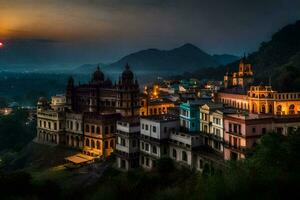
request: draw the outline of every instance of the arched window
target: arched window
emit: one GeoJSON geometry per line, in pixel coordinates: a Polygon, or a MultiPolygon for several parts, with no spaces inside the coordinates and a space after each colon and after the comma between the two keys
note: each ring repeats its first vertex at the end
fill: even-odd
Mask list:
{"type": "Polygon", "coordinates": [[[95,148],[95,143],[93,139],[91,142],[91,147],[94,148],[95,148]]]}
{"type": "Polygon", "coordinates": [[[99,134],[100,134],[100,127],[97,127],[96,129],[96,133],[99,134]]]}
{"type": "Polygon", "coordinates": [[[295,114],[295,105],[293,104],[292,103],[289,107],[289,114],[295,114]]]}
{"type": "Polygon", "coordinates": [[[86,139],[86,146],[90,147],[88,146],[90,146],[89,139],[86,139]]]}
{"type": "Polygon", "coordinates": [[[265,105],[262,105],[261,109],[261,113],[266,113],[266,110],[265,105]]]}
{"type": "Polygon", "coordinates": [[[281,114],[282,112],[282,107],[283,106],[279,105],[277,107],[277,114],[281,114]]]}
{"type": "Polygon", "coordinates": [[[273,114],[271,113],[273,113],[273,108],[271,104],[269,104],[269,113],[273,114]]]}
{"type": "Polygon", "coordinates": [[[89,132],[89,125],[86,125],[85,127],[85,131],[88,132],[89,132]]]}
{"type": "Polygon", "coordinates": [[[110,148],[114,148],[114,141],[112,139],[110,142],[110,148]]]}
{"type": "Polygon", "coordinates": [[[100,142],[98,140],[96,143],[96,148],[99,149],[100,149],[100,142]]]}
{"type": "Polygon", "coordinates": [[[177,152],[174,148],[173,151],[173,158],[175,158],[176,160],[177,156],[177,152]]]}
{"type": "Polygon", "coordinates": [[[255,113],[257,112],[257,107],[255,103],[253,103],[252,106],[252,112],[255,113]]]}
{"type": "Polygon", "coordinates": [[[184,151],[182,151],[182,160],[187,162],[187,153],[184,151]]]}

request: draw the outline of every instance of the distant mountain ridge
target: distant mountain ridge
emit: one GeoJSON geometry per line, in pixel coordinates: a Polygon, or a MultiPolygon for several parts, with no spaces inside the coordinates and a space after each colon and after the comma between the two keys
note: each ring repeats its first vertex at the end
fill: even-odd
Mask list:
{"type": "MultiPolygon", "coordinates": [[[[180,73],[188,71],[194,71],[198,69],[204,68],[217,67],[217,66],[227,64],[234,61],[238,59],[238,57],[231,55],[225,54],[212,56],[202,50],[196,46],[189,43],[187,43],[179,47],[169,50],[161,50],[152,48],[135,52],[125,56],[119,60],[110,64],[104,65],[104,70],[109,70],[118,71],[122,70],[124,66],[128,63],[135,71],[169,71],[176,72],[180,73]]],[[[81,66],[81,68],[88,68],[92,66],[81,66]]]]}
{"type": "Polygon", "coordinates": [[[185,44],[177,48],[169,50],[149,49],[140,51],[130,54],[111,64],[107,66],[112,70],[122,69],[125,64],[128,63],[133,67],[133,70],[156,71],[166,71],[170,70],[185,71],[195,70],[204,67],[214,67],[218,66],[217,62],[213,58],[213,57],[208,54],[197,47],[191,44],[185,44]]]}

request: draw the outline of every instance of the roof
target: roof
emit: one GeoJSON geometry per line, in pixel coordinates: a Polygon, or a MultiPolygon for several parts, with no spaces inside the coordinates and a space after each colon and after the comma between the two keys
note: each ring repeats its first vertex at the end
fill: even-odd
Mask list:
{"type": "Polygon", "coordinates": [[[169,115],[171,114],[167,114],[163,115],[154,115],[145,117],[141,117],[141,119],[146,119],[158,122],[164,122],[173,121],[177,121],[179,120],[179,116],[169,115]]]}
{"type": "Polygon", "coordinates": [[[80,153],[66,158],[64,159],[68,161],[69,161],[75,164],[81,164],[89,162],[93,160],[94,160],[94,158],[90,156],[88,156],[80,153]]]}

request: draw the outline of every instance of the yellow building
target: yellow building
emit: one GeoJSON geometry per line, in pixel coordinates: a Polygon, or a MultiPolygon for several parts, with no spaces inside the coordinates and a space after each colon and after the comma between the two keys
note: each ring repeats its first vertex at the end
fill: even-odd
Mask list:
{"type": "Polygon", "coordinates": [[[140,116],[158,115],[167,113],[168,108],[173,107],[175,106],[173,102],[171,100],[163,98],[148,99],[147,97],[142,97],[144,98],[141,98],[140,116]]]}
{"type": "Polygon", "coordinates": [[[239,86],[244,87],[254,82],[253,74],[252,65],[248,62],[245,56],[241,59],[241,60],[239,64],[239,71],[232,74],[228,73],[224,76],[224,84],[225,88],[229,88],[235,86],[239,86]]]}
{"type": "Polygon", "coordinates": [[[84,140],[83,153],[90,156],[97,157],[109,157],[113,151],[115,147],[115,137],[114,135],[116,131],[116,122],[120,117],[120,115],[116,113],[107,114],[87,113],[84,116],[84,140]]]}
{"type": "Polygon", "coordinates": [[[272,86],[265,86],[259,85],[261,86],[251,86],[247,93],[247,94],[230,93],[225,91],[217,93],[215,100],[235,108],[242,110],[246,110],[252,113],[262,114],[285,115],[289,115],[300,114],[300,92],[291,92],[283,93],[272,90],[272,86]]]}

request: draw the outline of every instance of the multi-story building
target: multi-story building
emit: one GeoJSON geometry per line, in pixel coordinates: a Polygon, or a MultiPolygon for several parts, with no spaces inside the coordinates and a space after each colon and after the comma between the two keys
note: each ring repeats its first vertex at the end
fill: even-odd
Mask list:
{"type": "Polygon", "coordinates": [[[51,109],[45,109],[43,108],[48,108],[49,105],[45,99],[41,98],[40,99],[38,103],[37,116],[37,141],[44,143],[60,144],[64,144],[65,140],[65,113],[61,111],[55,111],[51,109]]]}
{"type": "Polygon", "coordinates": [[[163,157],[167,157],[169,152],[168,146],[168,142],[170,134],[178,132],[179,128],[179,120],[178,116],[168,115],[158,115],[156,116],[152,116],[141,118],[140,123],[140,128],[141,132],[140,137],[140,164],[143,168],[150,169],[156,166],[156,160],[163,157]]]}
{"type": "Polygon", "coordinates": [[[94,113],[85,113],[84,118],[84,140],[83,153],[89,155],[96,157],[109,157],[113,151],[115,147],[115,142],[116,122],[119,118],[120,120],[120,115],[117,113],[100,113],[102,114],[94,113]]]}
{"type": "Polygon", "coordinates": [[[202,137],[203,135],[204,144],[210,147],[216,151],[221,153],[222,151],[223,153],[223,140],[224,136],[223,129],[223,108],[224,110],[223,104],[219,104],[209,103],[200,107],[200,130],[202,137]]]}
{"type": "Polygon", "coordinates": [[[224,139],[225,144],[224,153],[224,160],[237,160],[245,158],[246,154],[246,149],[252,148],[258,141],[261,136],[269,132],[274,131],[286,135],[299,128],[300,126],[300,117],[296,115],[282,116],[271,115],[261,114],[229,114],[224,117],[224,126],[225,130],[224,139]]]}
{"type": "Polygon", "coordinates": [[[139,118],[135,117],[130,117],[132,118],[124,118],[117,121],[116,142],[116,148],[115,153],[117,161],[117,167],[123,170],[128,170],[136,168],[139,166],[139,146],[140,126],[140,122],[139,118]]]}
{"type": "Polygon", "coordinates": [[[209,99],[201,99],[193,101],[188,101],[185,103],[181,103],[180,106],[180,125],[181,131],[190,132],[199,132],[200,128],[200,119],[199,106],[201,106],[210,101],[209,99]]]}
{"type": "Polygon", "coordinates": [[[120,116],[125,117],[135,117],[139,115],[139,85],[128,65],[126,65],[125,69],[121,75],[117,84],[113,85],[109,79],[105,80],[104,75],[99,68],[93,73],[91,81],[87,84],[80,84],[75,86],[73,77],[69,78],[67,86],[66,95],[58,95],[53,97],[50,104],[46,98],[40,98],[37,105],[37,141],[39,142],[65,145],[82,150],[84,154],[95,157],[109,157],[115,148],[116,121],[120,119],[120,116]]]}
{"type": "Polygon", "coordinates": [[[158,115],[167,114],[169,108],[173,108],[175,105],[171,100],[164,98],[157,98],[151,99],[146,95],[145,95],[141,98],[140,102],[141,106],[140,111],[140,116],[145,116],[158,115]]]}
{"type": "Polygon", "coordinates": [[[79,113],[67,112],[66,115],[65,134],[66,132],[66,144],[67,146],[79,149],[83,149],[84,137],[83,116],[83,114],[79,113]]]}

